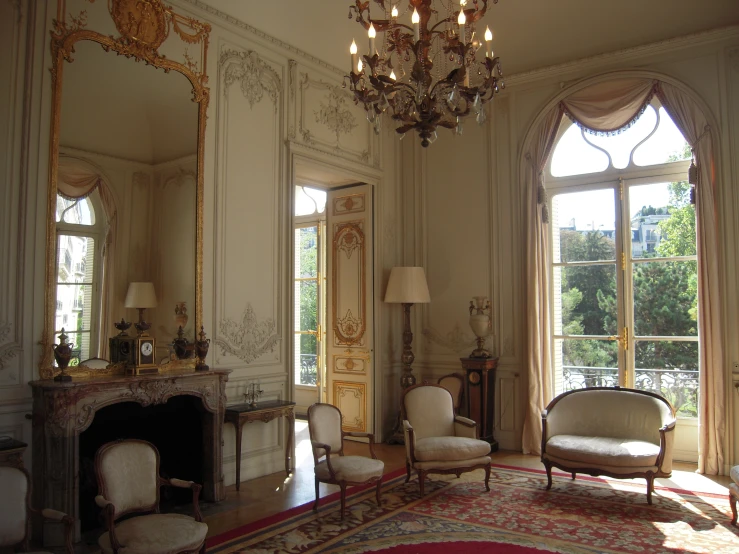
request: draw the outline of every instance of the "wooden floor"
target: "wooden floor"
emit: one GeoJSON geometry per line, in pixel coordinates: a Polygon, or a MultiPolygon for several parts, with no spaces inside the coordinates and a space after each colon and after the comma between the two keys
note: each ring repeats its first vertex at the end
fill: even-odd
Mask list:
{"type": "MultiPolygon", "coordinates": [[[[227,487],[226,501],[211,506],[204,515],[209,528],[208,536],[214,536],[260,519],[315,500],[313,469],[313,461],[306,421],[297,420],[296,425],[296,471],[288,478],[281,472],[242,482],[238,492],[234,486],[227,487]]],[[[706,476],[695,473],[696,464],[675,463],[671,479],[657,479],[658,485],[728,494],[727,487],[731,480],[729,476],[706,476]]],[[[377,444],[374,449],[378,457],[384,461],[386,474],[405,467],[405,446],[377,444]]],[[[524,455],[519,452],[500,451],[493,454],[493,463],[525,468],[544,469],[538,456],[524,455]]],[[[367,445],[345,441],[345,454],[368,455],[367,445]]],[[[339,486],[320,484],[321,497],[339,490],[339,486]]]]}

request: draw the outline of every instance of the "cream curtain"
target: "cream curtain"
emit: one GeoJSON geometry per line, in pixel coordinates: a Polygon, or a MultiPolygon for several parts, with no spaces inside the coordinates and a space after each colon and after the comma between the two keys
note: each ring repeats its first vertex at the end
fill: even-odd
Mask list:
{"type": "Polygon", "coordinates": [[[538,202],[544,197],[541,172],[550,153],[562,113],[566,113],[576,124],[588,131],[599,134],[617,133],[635,122],[656,93],[676,124],[692,147],[698,164],[698,184],[696,188],[697,242],[699,281],[700,392],[699,471],[714,474],[722,471],[724,459],[722,442],[725,428],[725,379],[723,371],[719,290],[717,209],[715,203],[716,172],[710,130],[705,116],[694,102],[676,87],[649,79],[621,79],[595,84],[570,95],[548,114],[533,135],[522,169],[522,184],[526,192],[527,233],[528,333],[529,367],[529,394],[522,439],[524,453],[540,453],[541,432],[540,413],[553,397],[550,339],[548,268],[549,264],[546,198],[540,215],[538,202]]]}
{"type": "MultiPolygon", "coordinates": [[[[115,267],[115,251],[117,220],[117,212],[114,197],[102,174],[93,166],[82,160],[66,156],[60,156],[57,171],[57,191],[63,196],[72,200],[85,198],[97,189],[99,193],[105,214],[106,221],[103,244],[97,253],[102,256],[102,270],[101,281],[103,285],[100,315],[100,330],[98,350],[98,356],[107,359],[108,355],[108,338],[113,330],[112,321],[112,313],[115,267]]],[[[104,214],[96,214],[97,218],[104,214]]]]}
{"type": "Polygon", "coordinates": [[[528,333],[527,341],[528,351],[528,401],[525,415],[522,440],[524,453],[540,453],[542,433],[541,412],[551,399],[553,390],[551,370],[549,261],[550,257],[548,245],[549,222],[547,201],[542,179],[542,173],[554,144],[562,117],[562,106],[557,106],[550,111],[540,123],[530,142],[521,167],[522,182],[525,190],[526,211],[528,215],[526,269],[528,306],[527,311],[528,333]]]}
{"type": "Polygon", "coordinates": [[[661,82],[657,89],[657,95],[665,108],[692,148],[698,171],[698,178],[695,190],[697,247],[698,256],[699,336],[700,340],[699,359],[700,370],[699,379],[699,454],[698,469],[699,473],[720,474],[723,470],[724,461],[723,440],[725,429],[725,377],[723,363],[719,275],[718,214],[716,199],[717,174],[711,133],[707,119],[695,102],[675,86],[661,82]]]}

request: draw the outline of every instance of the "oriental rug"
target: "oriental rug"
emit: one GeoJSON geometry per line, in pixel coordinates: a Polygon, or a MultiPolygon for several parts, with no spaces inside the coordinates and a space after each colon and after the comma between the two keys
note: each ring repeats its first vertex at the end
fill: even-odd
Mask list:
{"type": "Polygon", "coordinates": [[[375,503],[374,488],[359,490],[347,498],[348,509],[344,521],[340,519],[337,494],[322,499],[318,514],[311,510],[311,503],[209,539],[208,553],[298,554],[322,552],[347,553],[376,552],[386,554],[449,554],[456,553],[537,554],[548,552],[581,554],[604,553],[714,553],[739,554],[739,529],[730,524],[731,514],[727,495],[656,486],[652,507],[647,504],[645,480],[625,481],[578,476],[575,482],[563,474],[556,474],[553,489],[546,491],[546,476],[540,471],[494,466],[490,480],[491,492],[485,492],[482,469],[459,477],[434,475],[426,484],[426,495],[421,499],[416,478],[405,484],[405,474],[386,477],[380,507],[375,503]]]}

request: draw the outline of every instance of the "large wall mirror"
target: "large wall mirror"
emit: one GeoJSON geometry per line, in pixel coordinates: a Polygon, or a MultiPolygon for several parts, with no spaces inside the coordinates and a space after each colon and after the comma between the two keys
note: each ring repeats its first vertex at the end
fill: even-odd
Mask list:
{"type": "MultiPolygon", "coordinates": [[[[63,327],[72,347],[72,375],[106,373],[83,363],[86,359],[109,359],[108,340],[119,332],[113,325],[121,320],[138,321],[140,307],[151,327],[147,332],[157,339],[156,361],[163,362],[172,357],[171,344],[181,326],[188,340],[194,341],[202,319],[202,256],[203,140],[208,91],[205,64],[209,26],[178,15],[157,0],[134,2],[111,0],[102,10],[82,0],[78,0],[81,17],[73,17],[75,0],[59,0],[60,10],[52,37],[53,108],[47,231],[46,306],[40,377],[49,379],[55,372],[52,347],[63,327]],[[179,37],[182,63],[177,63],[178,45],[165,47],[179,37]],[[200,47],[200,64],[194,60],[193,44],[200,47]],[[107,34],[112,24],[121,36],[107,34]]],[[[116,373],[121,369],[108,367],[107,372],[116,373]]]]}

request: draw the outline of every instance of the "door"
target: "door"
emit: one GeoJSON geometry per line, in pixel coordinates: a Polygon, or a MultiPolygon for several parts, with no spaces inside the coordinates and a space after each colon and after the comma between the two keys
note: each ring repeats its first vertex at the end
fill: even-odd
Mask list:
{"type": "Polygon", "coordinates": [[[617,385],[655,392],[665,397],[673,404],[680,422],[676,430],[675,456],[684,461],[697,461],[698,349],[698,327],[697,266],[694,206],[690,202],[689,185],[677,175],[644,177],[584,187],[579,191],[556,193],[552,200],[552,299],[554,380],[556,393],[583,387],[617,385]]]}
{"type": "Polygon", "coordinates": [[[373,432],[373,400],[374,396],[373,383],[373,241],[372,190],[370,185],[358,185],[329,191],[327,207],[328,261],[328,293],[327,297],[328,315],[326,334],[326,383],[327,401],[340,409],[343,417],[343,427],[344,431],[373,432]]]}

